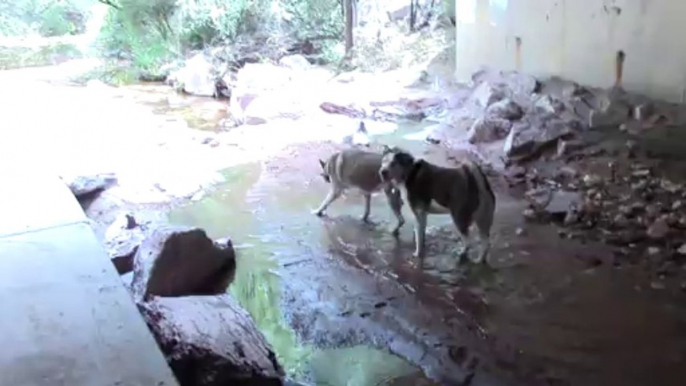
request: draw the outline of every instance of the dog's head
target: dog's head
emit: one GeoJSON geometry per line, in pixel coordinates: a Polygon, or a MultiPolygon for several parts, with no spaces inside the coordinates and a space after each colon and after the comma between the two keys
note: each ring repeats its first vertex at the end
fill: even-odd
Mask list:
{"type": "Polygon", "coordinates": [[[322,171],[320,174],[325,181],[325,182],[329,183],[331,182],[331,178],[327,170],[327,166],[326,162],[320,159],[319,158],[319,162],[321,166],[322,170],[322,171]]]}
{"type": "Polygon", "coordinates": [[[396,147],[390,148],[386,146],[384,148],[382,162],[379,172],[382,181],[387,182],[392,182],[403,183],[415,162],[414,157],[408,152],[396,147]]]}

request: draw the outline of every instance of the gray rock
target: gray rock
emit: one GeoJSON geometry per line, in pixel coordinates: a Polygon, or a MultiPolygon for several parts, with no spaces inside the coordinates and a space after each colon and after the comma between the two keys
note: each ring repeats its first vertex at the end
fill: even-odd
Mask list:
{"type": "Polygon", "coordinates": [[[472,93],[470,99],[477,103],[480,107],[487,108],[493,104],[505,98],[505,93],[501,89],[497,89],[487,82],[483,82],[476,87],[472,93]]]}
{"type": "Polygon", "coordinates": [[[174,85],[178,88],[192,95],[212,97],[216,94],[217,71],[210,59],[202,53],[199,53],[187,60],[182,68],[171,73],[168,77],[168,82],[174,85]]]}
{"type": "Polygon", "coordinates": [[[575,210],[581,207],[583,201],[580,192],[565,191],[563,190],[552,191],[546,188],[538,188],[526,192],[526,198],[540,211],[553,215],[566,214],[571,210],[575,210]]]}
{"type": "Polygon", "coordinates": [[[508,120],[517,120],[521,118],[524,114],[523,109],[516,103],[510,99],[507,98],[491,104],[486,110],[486,115],[491,117],[503,119],[508,120]]]}
{"type": "Polygon", "coordinates": [[[511,122],[505,119],[490,117],[483,117],[476,120],[471,127],[468,134],[468,139],[470,143],[484,143],[493,142],[505,138],[508,134],[512,126],[511,122]]]}
{"type": "Polygon", "coordinates": [[[112,186],[117,183],[117,176],[113,173],[99,173],[97,174],[76,176],[71,178],[62,176],[62,179],[77,198],[81,198],[90,194],[104,190],[112,186]]]}
{"type": "Polygon", "coordinates": [[[308,69],[312,67],[311,63],[302,55],[297,54],[295,55],[290,55],[282,57],[278,62],[281,66],[292,69],[300,70],[304,70],[308,69]]]}
{"type": "Polygon", "coordinates": [[[283,386],[284,372],[272,348],[255,324],[249,313],[228,295],[215,296],[194,296],[169,298],[155,297],[139,306],[140,311],[164,354],[180,386],[222,386],[226,385],[275,386],[283,386]]]}
{"type": "Polygon", "coordinates": [[[524,120],[513,125],[505,142],[503,150],[508,157],[522,157],[532,155],[562,138],[571,137],[581,130],[580,126],[577,121],[568,122],[550,115],[539,116],[534,114],[529,114],[524,120]]]}
{"type": "Polygon", "coordinates": [[[534,104],[535,108],[546,114],[557,114],[565,110],[565,106],[563,102],[549,95],[544,95],[538,98],[534,104]]]}
{"type": "Polygon", "coordinates": [[[610,126],[619,126],[630,119],[631,113],[631,107],[626,103],[624,101],[621,96],[616,93],[608,92],[608,93],[598,96],[598,107],[590,112],[588,125],[590,128],[594,128],[610,126]]]}
{"type": "Polygon", "coordinates": [[[584,144],[581,140],[559,140],[558,143],[556,157],[562,157],[582,148],[583,148],[584,144]]]}
{"type": "Polygon", "coordinates": [[[104,236],[104,244],[109,256],[120,275],[133,271],[133,258],[139,246],[143,241],[145,237],[143,230],[138,226],[132,213],[121,213],[107,229],[104,236]]]}
{"type": "Polygon", "coordinates": [[[486,69],[479,71],[472,75],[472,81],[476,84],[484,82],[494,86],[499,86],[507,90],[515,100],[530,98],[532,94],[538,91],[540,87],[540,83],[532,76],[515,71],[494,71],[486,69]]]}
{"type": "Polygon", "coordinates": [[[569,99],[576,97],[585,92],[584,88],[575,82],[555,76],[554,76],[544,81],[541,89],[541,93],[555,96],[556,98],[569,99]]]}
{"type": "Polygon", "coordinates": [[[572,210],[581,206],[582,200],[581,194],[579,192],[575,192],[565,191],[559,190],[554,192],[548,205],[543,209],[547,212],[551,214],[565,214],[572,210]]]}
{"type": "Polygon", "coordinates": [[[670,228],[665,218],[661,217],[654,222],[647,230],[647,234],[650,238],[658,240],[663,239],[669,234],[670,228]]]}
{"type": "Polygon", "coordinates": [[[213,242],[202,229],[182,227],[162,226],[149,233],[134,255],[134,274],[132,286],[134,298],[137,302],[147,301],[151,296],[171,296],[212,295],[224,293],[234,277],[236,268],[235,252],[230,242],[213,242]]]}

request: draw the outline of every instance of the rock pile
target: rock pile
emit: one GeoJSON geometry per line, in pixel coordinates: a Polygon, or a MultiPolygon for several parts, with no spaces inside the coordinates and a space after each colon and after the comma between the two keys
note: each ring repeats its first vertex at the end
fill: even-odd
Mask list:
{"type": "Polygon", "coordinates": [[[550,152],[560,157],[584,147],[586,140],[585,133],[599,129],[615,128],[632,133],[637,133],[657,125],[686,123],[686,109],[678,105],[652,100],[646,97],[626,92],[620,88],[604,89],[584,87],[573,82],[556,77],[544,80],[516,72],[500,72],[485,70],[473,74],[471,86],[446,99],[447,112],[446,117],[427,138],[432,142],[440,142],[450,147],[463,147],[471,145],[484,153],[484,157],[501,171],[507,164],[528,162],[550,152]]]}
{"type": "Polygon", "coordinates": [[[641,263],[661,274],[675,273],[677,268],[686,262],[686,192],[683,184],[673,182],[660,176],[654,168],[637,162],[617,167],[615,162],[610,161],[608,176],[589,173],[580,173],[569,167],[560,170],[550,178],[541,178],[524,172],[530,185],[536,185],[524,195],[532,205],[524,212],[524,216],[531,221],[550,221],[558,223],[562,227],[561,236],[602,242],[615,247],[615,265],[641,263]]]}

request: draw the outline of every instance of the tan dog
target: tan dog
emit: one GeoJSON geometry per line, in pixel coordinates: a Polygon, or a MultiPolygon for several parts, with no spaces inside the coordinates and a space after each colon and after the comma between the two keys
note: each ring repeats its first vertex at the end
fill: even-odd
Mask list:
{"type": "Polygon", "coordinates": [[[397,220],[397,225],[392,231],[393,236],[397,236],[404,222],[401,210],[403,204],[400,191],[391,184],[382,182],[379,172],[381,165],[383,154],[374,152],[350,149],[333,154],[326,162],[322,160],[319,161],[322,168],[322,176],[326,182],[331,183],[331,190],[318,209],[311,212],[321,217],[329,205],[340,197],[345,190],[353,188],[358,190],[365,196],[365,208],[362,220],[368,223],[370,214],[371,194],[380,191],[384,191],[390,206],[397,220]]]}
{"type": "Polygon", "coordinates": [[[460,254],[461,258],[467,255],[470,247],[468,241],[469,229],[473,222],[477,225],[482,246],[481,251],[475,262],[485,262],[490,249],[490,231],[493,221],[496,203],[495,196],[488,180],[479,166],[473,163],[465,163],[456,168],[441,167],[419,159],[415,159],[411,154],[396,148],[386,150],[379,173],[384,181],[397,183],[404,187],[406,198],[416,219],[415,232],[415,257],[423,257],[425,250],[425,234],[428,214],[450,214],[463,240],[465,247],[460,254]]]}

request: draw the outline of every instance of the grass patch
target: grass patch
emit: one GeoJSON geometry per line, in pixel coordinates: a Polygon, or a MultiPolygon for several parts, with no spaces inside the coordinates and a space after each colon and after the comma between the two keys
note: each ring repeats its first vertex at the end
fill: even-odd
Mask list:
{"type": "Polygon", "coordinates": [[[18,68],[42,66],[55,65],[70,59],[80,58],[84,56],[79,49],[72,44],[64,43],[35,47],[0,47],[0,70],[14,69],[18,68]]]}

